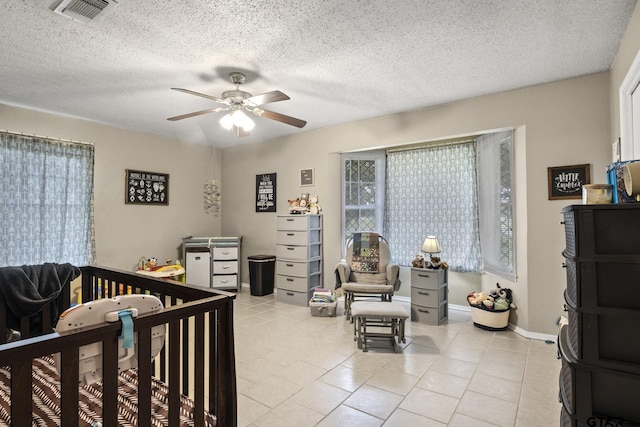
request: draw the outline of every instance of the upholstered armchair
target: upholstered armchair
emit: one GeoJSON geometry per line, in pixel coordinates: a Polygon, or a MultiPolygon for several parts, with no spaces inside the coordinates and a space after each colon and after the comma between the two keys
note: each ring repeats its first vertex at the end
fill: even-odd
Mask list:
{"type": "MultiPolygon", "coordinates": [[[[378,241],[377,268],[361,268],[360,264],[354,260],[354,235],[347,240],[346,261],[339,262],[336,268],[336,280],[345,292],[345,314],[348,320],[352,317],[350,307],[355,298],[378,298],[382,301],[391,301],[393,295],[400,287],[401,283],[399,279],[399,266],[390,262],[391,257],[389,247],[385,239],[381,236],[371,233],[378,241]]],[[[364,235],[369,233],[361,233],[364,235]]]]}

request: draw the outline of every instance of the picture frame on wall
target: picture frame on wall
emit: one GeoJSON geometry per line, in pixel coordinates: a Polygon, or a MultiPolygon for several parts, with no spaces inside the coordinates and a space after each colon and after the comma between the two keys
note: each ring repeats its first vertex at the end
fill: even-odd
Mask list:
{"type": "Polygon", "coordinates": [[[125,169],[125,204],[154,205],[167,206],[169,203],[169,174],[163,173],[125,169]]]}
{"type": "Polygon", "coordinates": [[[276,212],[277,192],[277,173],[266,173],[257,175],[256,176],[256,212],[276,212]]]}
{"type": "Polygon", "coordinates": [[[590,183],[590,164],[579,164],[566,166],[548,167],[548,200],[576,199],[582,199],[582,186],[590,183]]]}
{"type": "Polygon", "coordinates": [[[314,171],[313,167],[308,169],[301,169],[300,172],[300,186],[313,186],[314,184],[314,171]]]}

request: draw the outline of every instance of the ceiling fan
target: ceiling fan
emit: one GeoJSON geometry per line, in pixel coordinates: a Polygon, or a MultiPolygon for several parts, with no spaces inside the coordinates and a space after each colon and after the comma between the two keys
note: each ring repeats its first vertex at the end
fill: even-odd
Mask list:
{"type": "Polygon", "coordinates": [[[246,76],[239,72],[231,72],[230,76],[231,82],[236,85],[236,89],[223,92],[221,98],[181,88],[171,88],[174,90],[206,98],[224,105],[220,107],[203,110],[168,118],[169,121],[175,121],[200,115],[224,111],[230,112],[220,119],[220,123],[226,130],[234,130],[237,136],[247,136],[255,125],[245,111],[267,118],[300,128],[306,126],[306,121],[262,108],[264,104],[291,99],[287,95],[277,90],[253,96],[253,95],[238,88],[245,82],[246,76]]]}

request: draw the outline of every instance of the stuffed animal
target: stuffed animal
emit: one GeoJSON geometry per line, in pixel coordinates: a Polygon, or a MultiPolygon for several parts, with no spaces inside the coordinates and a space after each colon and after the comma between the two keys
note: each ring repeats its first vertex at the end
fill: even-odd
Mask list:
{"type": "Polygon", "coordinates": [[[429,262],[428,260],[428,267],[426,268],[439,269],[448,269],[448,265],[446,262],[442,261],[440,257],[434,257],[432,256],[430,260],[429,262]]]}
{"type": "Polygon", "coordinates": [[[419,254],[415,256],[417,257],[412,261],[412,267],[419,268],[423,268],[425,260],[423,255],[419,254]]]}
{"type": "Polygon", "coordinates": [[[488,299],[488,295],[484,292],[479,292],[481,293],[473,292],[475,293],[471,293],[468,297],[469,303],[473,305],[479,305],[483,303],[483,301],[484,301],[488,299]]]}
{"type": "Polygon", "coordinates": [[[311,195],[309,198],[309,209],[308,213],[313,214],[319,214],[322,210],[319,204],[318,203],[318,196],[316,195],[311,195]]]}

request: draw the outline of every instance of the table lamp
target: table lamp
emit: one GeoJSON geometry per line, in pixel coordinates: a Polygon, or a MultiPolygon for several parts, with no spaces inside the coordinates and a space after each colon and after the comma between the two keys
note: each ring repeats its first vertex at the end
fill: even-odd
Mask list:
{"type": "Polygon", "coordinates": [[[422,251],[429,254],[429,260],[428,264],[425,259],[425,267],[431,264],[431,260],[432,254],[439,253],[441,252],[441,249],[438,240],[435,236],[427,236],[424,241],[422,247],[422,251]]]}

